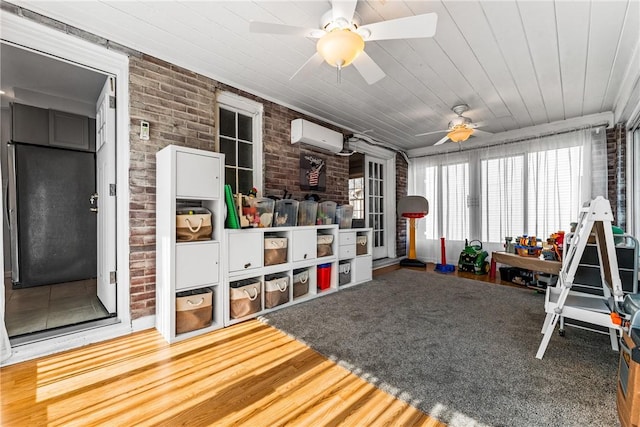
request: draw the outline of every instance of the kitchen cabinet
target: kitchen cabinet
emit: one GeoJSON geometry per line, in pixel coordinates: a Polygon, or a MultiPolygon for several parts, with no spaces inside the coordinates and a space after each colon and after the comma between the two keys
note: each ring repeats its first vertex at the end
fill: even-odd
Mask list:
{"type": "Polygon", "coordinates": [[[12,123],[11,130],[11,141],[15,142],[64,148],[82,151],[95,152],[95,119],[76,114],[26,105],[13,102],[10,106],[12,123]]]}

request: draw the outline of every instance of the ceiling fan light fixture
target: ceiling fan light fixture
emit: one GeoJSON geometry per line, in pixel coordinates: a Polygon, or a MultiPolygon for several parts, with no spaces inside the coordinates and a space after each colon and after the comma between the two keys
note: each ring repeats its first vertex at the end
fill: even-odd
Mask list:
{"type": "Polygon", "coordinates": [[[336,29],[327,33],[318,40],[316,47],[318,52],[329,65],[340,68],[347,66],[364,50],[364,40],[360,35],[348,29],[336,29]]]}
{"type": "Polygon", "coordinates": [[[455,125],[447,135],[450,140],[454,142],[462,142],[467,140],[474,132],[473,128],[468,127],[463,124],[459,125],[455,125]]]}

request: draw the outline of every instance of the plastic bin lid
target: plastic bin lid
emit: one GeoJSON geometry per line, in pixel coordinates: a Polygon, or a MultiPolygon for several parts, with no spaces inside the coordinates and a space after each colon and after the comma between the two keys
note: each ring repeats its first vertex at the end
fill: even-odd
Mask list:
{"type": "Polygon", "coordinates": [[[331,267],[331,263],[326,263],[324,264],[320,264],[316,267],[321,268],[329,268],[331,267]]]}

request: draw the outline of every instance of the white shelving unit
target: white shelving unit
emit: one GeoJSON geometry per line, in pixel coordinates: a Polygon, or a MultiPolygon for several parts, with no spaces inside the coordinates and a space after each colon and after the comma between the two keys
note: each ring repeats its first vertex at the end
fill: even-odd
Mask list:
{"type": "Polygon", "coordinates": [[[337,291],[338,287],[337,269],[339,237],[337,225],[321,225],[319,226],[277,227],[235,230],[225,229],[226,250],[224,251],[225,275],[223,301],[225,327],[271,311],[337,291]],[[232,318],[230,307],[230,287],[248,282],[258,283],[261,291],[259,309],[245,316],[232,318]],[[289,279],[287,302],[271,308],[265,308],[265,281],[272,277],[284,277],[289,279]],[[265,237],[287,238],[286,262],[274,265],[264,265],[265,237]],[[308,293],[295,299],[293,297],[293,273],[305,269],[309,272],[308,293]],[[317,238],[322,235],[333,235],[331,256],[317,257],[317,238]],[[326,289],[318,289],[318,268],[325,264],[331,264],[330,278],[326,289]]]}
{"type": "Polygon", "coordinates": [[[359,284],[368,281],[372,279],[372,228],[360,228],[358,229],[339,229],[339,252],[338,257],[339,261],[339,265],[344,263],[349,265],[350,277],[350,281],[341,285],[340,289],[359,284]],[[358,255],[358,238],[362,239],[366,237],[366,250],[364,254],[358,255]]]}
{"type": "Polygon", "coordinates": [[[170,145],[156,153],[156,327],[168,342],[174,342],[223,327],[223,299],[221,251],[224,246],[224,214],[225,210],[223,184],[224,154],[175,146],[170,145]],[[200,291],[209,289],[213,292],[212,305],[212,323],[208,326],[178,334],[176,332],[176,294],[186,291],[200,291]],[[213,236],[211,240],[188,242],[176,242],[176,207],[207,207],[212,213],[213,236]]]}

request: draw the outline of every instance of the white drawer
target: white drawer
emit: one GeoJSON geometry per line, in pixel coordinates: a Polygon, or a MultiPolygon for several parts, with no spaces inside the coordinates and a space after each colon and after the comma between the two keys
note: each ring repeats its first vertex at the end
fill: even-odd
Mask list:
{"type": "Polygon", "coordinates": [[[220,162],[215,158],[203,155],[180,152],[176,152],[176,196],[179,198],[216,198],[220,197],[219,190],[220,171],[219,166],[220,162]]]}
{"type": "Polygon", "coordinates": [[[350,244],[352,245],[340,245],[339,248],[339,258],[340,260],[344,259],[353,258],[356,256],[356,248],[355,244],[350,244]]]}
{"type": "Polygon", "coordinates": [[[176,245],[175,258],[175,268],[176,272],[175,285],[176,290],[188,288],[196,286],[214,284],[219,282],[219,243],[215,242],[200,242],[196,243],[184,243],[176,245]]]}
{"type": "Polygon", "coordinates": [[[263,261],[263,233],[250,233],[231,234],[228,235],[228,240],[229,272],[235,272],[249,270],[262,267],[263,261]]]}
{"type": "Polygon", "coordinates": [[[356,243],[356,232],[354,231],[352,232],[340,232],[339,237],[339,242],[340,246],[345,245],[351,245],[356,243]]]}

